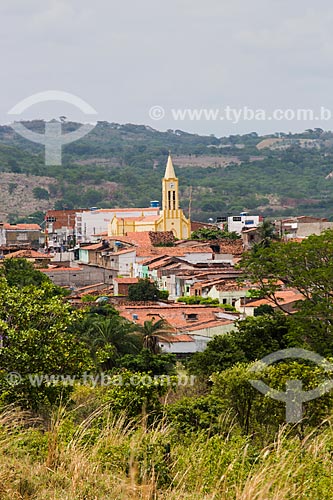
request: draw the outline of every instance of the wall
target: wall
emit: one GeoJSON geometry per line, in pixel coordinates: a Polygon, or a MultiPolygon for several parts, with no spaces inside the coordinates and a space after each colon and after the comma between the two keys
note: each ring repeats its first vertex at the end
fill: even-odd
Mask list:
{"type": "Polygon", "coordinates": [[[43,271],[53,282],[55,284],[61,286],[78,287],[82,287],[98,283],[105,283],[112,284],[113,276],[111,271],[107,271],[98,267],[82,265],[80,270],[67,268],[66,270],[53,270],[51,269],[43,271]]]}
{"type": "Polygon", "coordinates": [[[203,328],[199,330],[191,331],[186,332],[192,336],[193,334],[198,335],[204,337],[209,337],[210,339],[216,335],[219,335],[227,333],[235,329],[235,325],[234,322],[230,322],[232,323],[223,323],[220,325],[212,327],[203,328]]]}
{"type": "Polygon", "coordinates": [[[157,215],[159,210],[158,208],[141,208],[143,209],[134,210],[128,209],[128,211],[124,210],[111,209],[95,210],[81,212],[76,214],[75,228],[77,240],[79,242],[84,242],[95,241],[96,239],[95,235],[108,231],[110,223],[115,215],[120,219],[130,217],[139,217],[142,215],[157,215]]]}
{"type": "Polygon", "coordinates": [[[239,290],[217,290],[215,286],[213,286],[207,295],[213,299],[218,299],[220,303],[225,304],[235,305],[238,299],[245,297],[248,290],[249,289],[239,290]]]}
{"type": "Polygon", "coordinates": [[[314,234],[315,235],[319,235],[324,231],[328,229],[333,229],[333,222],[329,222],[319,221],[320,222],[316,222],[308,223],[298,222],[298,225],[296,233],[296,237],[303,238],[307,237],[314,234]]]}
{"type": "Polygon", "coordinates": [[[234,216],[228,217],[228,231],[232,232],[236,232],[240,235],[244,226],[248,229],[253,227],[257,227],[259,224],[259,216],[245,215],[241,215],[237,216],[234,216]],[[237,218],[236,217],[241,219],[239,221],[235,221],[234,218],[237,218]],[[249,224],[252,220],[253,224],[249,224]]]}
{"type": "Polygon", "coordinates": [[[200,252],[186,253],[183,258],[185,260],[188,262],[193,263],[204,263],[211,262],[212,260],[213,255],[213,251],[211,252],[200,252]]]}

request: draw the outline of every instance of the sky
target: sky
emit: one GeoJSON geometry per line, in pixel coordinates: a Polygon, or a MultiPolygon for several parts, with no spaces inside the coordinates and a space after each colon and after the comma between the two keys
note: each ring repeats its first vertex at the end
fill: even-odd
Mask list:
{"type": "Polygon", "coordinates": [[[111,122],[144,124],[160,130],[179,129],[195,133],[220,136],[257,132],[261,134],[296,131],[317,127],[333,130],[333,3],[328,0],[251,0],[167,0],[121,0],[0,0],[0,36],[1,76],[0,123],[8,123],[14,118],[7,113],[23,99],[48,91],[66,92],[78,97],[96,110],[96,117],[88,116],[73,105],[59,101],[37,102],[15,119],[54,118],[62,116],[81,121],[106,120],[111,122]],[[311,110],[314,119],[302,120],[301,109],[311,110]],[[214,116],[204,115],[201,110],[213,110],[214,116]],[[200,110],[191,115],[185,110],[200,110]],[[280,111],[277,120],[274,110],[280,111]]]}

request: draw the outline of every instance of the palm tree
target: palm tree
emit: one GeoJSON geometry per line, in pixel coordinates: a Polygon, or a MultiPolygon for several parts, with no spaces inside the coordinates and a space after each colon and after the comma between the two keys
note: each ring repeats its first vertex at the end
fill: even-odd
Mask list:
{"type": "Polygon", "coordinates": [[[106,368],[111,368],[112,363],[112,359],[119,358],[126,354],[135,354],[141,350],[143,342],[142,341],[142,335],[138,332],[134,330],[132,324],[124,318],[115,315],[110,317],[97,318],[93,318],[83,336],[84,340],[88,343],[92,354],[96,362],[96,352],[104,350],[110,352],[110,358],[105,361],[106,368]]]}
{"type": "Polygon", "coordinates": [[[168,343],[169,343],[167,335],[170,333],[171,327],[166,321],[166,320],[161,318],[154,323],[153,320],[154,319],[145,321],[143,325],[136,325],[136,331],[142,335],[143,339],[143,346],[154,354],[158,354],[160,352],[160,348],[158,344],[158,340],[160,339],[168,343]]]}
{"type": "Polygon", "coordinates": [[[265,220],[258,228],[258,232],[260,240],[259,244],[260,246],[265,248],[269,246],[272,240],[278,240],[279,236],[273,223],[269,221],[265,220]]]}

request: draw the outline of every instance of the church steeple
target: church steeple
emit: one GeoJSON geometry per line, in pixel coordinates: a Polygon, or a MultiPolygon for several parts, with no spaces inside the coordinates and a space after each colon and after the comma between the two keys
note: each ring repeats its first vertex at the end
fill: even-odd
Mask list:
{"type": "Polygon", "coordinates": [[[170,153],[169,154],[165,172],[164,179],[176,179],[176,177],[170,153]]]}
{"type": "Polygon", "coordinates": [[[161,216],[156,225],[157,230],[162,231],[172,231],[178,239],[189,238],[191,231],[191,225],[189,220],[185,216],[179,205],[179,190],[178,179],[176,176],[172,161],[171,154],[169,153],[164,176],[162,180],[162,207],[161,216]]]}
{"type": "Polygon", "coordinates": [[[178,180],[175,173],[171,157],[171,155],[169,154],[164,177],[162,181],[162,190],[163,198],[162,207],[164,211],[174,211],[179,209],[178,180]]]}

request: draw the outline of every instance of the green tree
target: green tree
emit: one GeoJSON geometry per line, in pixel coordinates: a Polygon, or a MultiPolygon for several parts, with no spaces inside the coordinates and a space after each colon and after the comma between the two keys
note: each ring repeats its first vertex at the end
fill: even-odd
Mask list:
{"type": "Polygon", "coordinates": [[[82,337],[90,348],[91,354],[97,366],[101,366],[105,370],[119,365],[119,359],[126,354],[137,354],[142,348],[143,343],[141,334],[134,330],[133,324],[118,315],[115,314],[109,317],[105,317],[96,315],[85,322],[84,330],[82,337]]]}
{"type": "Polygon", "coordinates": [[[36,199],[39,200],[49,200],[50,194],[49,196],[49,192],[46,189],[38,187],[35,187],[33,190],[33,194],[36,199]]]}
{"type": "Polygon", "coordinates": [[[154,375],[173,374],[175,372],[176,356],[170,353],[161,353],[155,354],[150,350],[145,348],[136,354],[127,354],[119,360],[119,366],[127,369],[133,372],[144,372],[151,373],[154,375]]]}
{"type": "Polygon", "coordinates": [[[201,228],[196,231],[192,232],[191,237],[191,239],[196,240],[210,240],[229,239],[234,240],[242,238],[235,232],[233,232],[223,231],[217,228],[201,228]]]}
{"type": "Polygon", "coordinates": [[[110,404],[110,410],[116,414],[125,414],[130,418],[134,418],[142,416],[144,419],[148,413],[150,420],[162,417],[163,407],[160,398],[170,390],[170,383],[176,383],[176,377],[166,378],[167,377],[154,378],[146,373],[134,372],[124,370],[111,378],[110,383],[104,397],[104,402],[110,404]]]}
{"type": "Polygon", "coordinates": [[[68,329],[79,320],[80,315],[61,299],[52,294],[52,285],[45,283],[38,287],[30,286],[21,288],[11,287],[3,278],[0,282],[0,334],[1,338],[0,357],[0,382],[1,394],[0,399],[3,403],[14,402],[26,407],[36,409],[41,406],[52,404],[71,391],[71,386],[65,386],[61,384],[50,384],[45,377],[79,376],[92,366],[89,352],[83,343],[68,329]],[[8,374],[13,372],[17,374],[14,382],[8,374]]]}
{"type": "Polygon", "coordinates": [[[279,240],[279,236],[273,223],[269,221],[265,220],[264,220],[260,226],[259,226],[257,232],[258,230],[259,242],[255,245],[258,245],[262,247],[268,247],[271,243],[273,241],[279,240]]]}
{"type": "Polygon", "coordinates": [[[157,301],[160,297],[160,293],[158,288],[155,283],[151,282],[148,278],[146,279],[139,279],[138,283],[133,284],[129,286],[128,294],[130,300],[135,301],[157,301]]]}
{"type": "Polygon", "coordinates": [[[7,283],[11,286],[16,286],[21,287],[30,285],[39,286],[43,283],[51,283],[51,280],[44,274],[38,270],[35,269],[32,263],[23,258],[8,258],[3,261],[3,266],[1,270],[1,274],[6,278],[7,283]]]}
{"type": "Polygon", "coordinates": [[[244,353],[246,361],[251,361],[258,360],[270,353],[283,349],[289,346],[290,323],[288,318],[280,312],[269,315],[267,314],[255,317],[249,317],[237,323],[238,330],[233,333],[235,344],[244,353]]]}
{"type": "Polygon", "coordinates": [[[191,373],[207,377],[211,375],[212,373],[222,371],[229,368],[239,362],[245,362],[246,358],[244,352],[237,344],[235,336],[237,335],[229,334],[215,336],[211,341],[209,341],[205,350],[201,352],[197,352],[193,354],[188,363],[188,368],[191,373]]]}
{"type": "Polygon", "coordinates": [[[146,349],[150,350],[153,354],[157,354],[160,352],[160,348],[158,344],[159,339],[168,343],[168,335],[170,335],[171,326],[163,319],[155,321],[155,324],[153,320],[149,320],[145,321],[143,325],[136,325],[135,327],[137,331],[142,335],[143,339],[143,344],[146,349]]]}
{"type": "MultiPolygon", "coordinates": [[[[261,380],[271,388],[282,392],[286,392],[286,384],[288,380],[301,380],[303,385],[302,390],[307,391],[316,388],[327,379],[327,374],[322,367],[313,366],[308,363],[289,360],[265,367],[260,371],[253,371],[254,363],[246,364],[239,363],[224,372],[212,374],[211,379],[213,384],[212,395],[221,399],[225,406],[232,411],[242,431],[248,434],[260,434],[264,438],[263,427],[270,440],[282,425],[286,423],[286,404],[260,392],[250,384],[250,380],[261,380]]],[[[328,393],[303,405],[303,419],[301,425],[295,428],[295,432],[303,432],[304,425],[316,426],[329,414],[333,406],[333,396],[328,393]]]]}
{"type": "Polygon", "coordinates": [[[298,312],[290,315],[291,333],[290,331],[291,341],[298,345],[310,348],[323,355],[333,355],[333,310],[332,306],[333,290],[333,231],[327,231],[318,236],[311,236],[300,243],[292,242],[274,242],[266,248],[259,248],[243,256],[241,265],[249,279],[258,286],[263,295],[270,298],[280,309],[284,310],[284,305],[276,299],[275,294],[280,288],[281,281],[286,287],[298,290],[301,299],[297,305],[298,312]]]}

